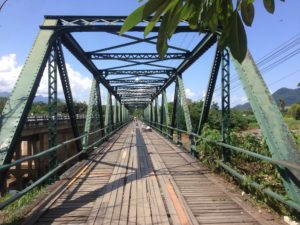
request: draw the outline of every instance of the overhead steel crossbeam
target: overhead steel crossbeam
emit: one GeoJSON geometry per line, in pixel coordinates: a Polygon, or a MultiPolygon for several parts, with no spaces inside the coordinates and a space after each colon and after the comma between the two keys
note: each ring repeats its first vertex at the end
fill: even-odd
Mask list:
{"type": "MultiPolygon", "coordinates": [[[[93,60],[110,60],[114,59],[121,60],[126,60],[130,59],[130,60],[134,59],[135,60],[151,60],[155,59],[156,60],[160,60],[160,58],[159,54],[155,53],[87,53],[88,57],[93,60]]],[[[186,53],[169,53],[164,56],[163,60],[170,59],[184,59],[188,57],[188,54],[186,53]]]]}
{"type": "Polygon", "coordinates": [[[143,76],[145,75],[129,75],[131,76],[126,76],[115,78],[108,79],[111,81],[112,80],[125,80],[134,78],[135,79],[146,78],[144,77],[148,78],[159,79],[164,79],[164,78],[159,76],[153,75],[143,76]]]}
{"type": "MultiPolygon", "coordinates": [[[[51,26],[40,26],[41,29],[57,29],[64,28],[63,32],[75,32],[77,31],[82,32],[86,31],[93,32],[101,31],[110,32],[119,32],[126,18],[125,16],[45,16],[45,19],[55,19],[59,20],[59,24],[51,26]]],[[[177,27],[176,32],[196,32],[195,30],[191,30],[186,23],[183,25],[177,27]]],[[[144,20],[143,22],[144,24],[133,28],[130,30],[131,32],[138,31],[143,32],[146,25],[152,17],[149,17],[149,20],[144,20]]],[[[159,27],[154,27],[153,29],[154,33],[158,31],[159,27]]]]}
{"type": "Polygon", "coordinates": [[[190,58],[184,60],[178,67],[173,74],[157,92],[153,97],[154,100],[163,90],[164,90],[175,81],[176,77],[181,74],[185,71],[199,58],[214,44],[217,42],[217,35],[215,34],[206,34],[204,37],[192,51],[191,53],[191,57],[188,57],[190,58]]]}
{"type": "Polygon", "coordinates": [[[133,79],[124,80],[118,79],[119,80],[115,79],[113,80],[109,80],[107,81],[111,84],[121,83],[126,84],[149,84],[158,83],[162,83],[166,81],[166,79],[143,79],[139,80],[133,79]]]}
{"type": "Polygon", "coordinates": [[[104,75],[106,76],[111,75],[136,75],[141,76],[156,75],[163,74],[170,75],[175,71],[171,70],[101,70],[100,72],[104,75]]]}
{"type": "Polygon", "coordinates": [[[62,36],[62,43],[78,60],[93,74],[95,79],[99,81],[103,85],[119,100],[121,99],[119,97],[113,89],[109,84],[108,82],[102,75],[92,61],[87,58],[84,52],[84,51],[74,38],[69,34],[62,36]]]}
{"type": "Polygon", "coordinates": [[[136,89],[140,90],[144,89],[144,90],[148,89],[149,90],[154,90],[156,89],[152,86],[146,85],[141,85],[137,86],[130,86],[126,87],[128,86],[124,86],[122,87],[117,89],[118,91],[127,90],[135,91],[136,89]]]}
{"type": "MultiPolygon", "coordinates": [[[[216,42],[216,35],[208,34],[203,39],[192,51],[170,44],[169,49],[178,51],[171,53],[167,53],[164,59],[160,59],[158,53],[147,53],[127,52],[123,53],[109,52],[118,48],[126,47],[141,43],[155,45],[157,36],[153,36],[145,39],[133,35],[125,34],[122,37],[132,40],[130,42],[87,52],[85,52],[71,35],[70,32],[105,32],[113,35],[117,35],[126,18],[125,16],[46,16],[45,18],[51,20],[55,19],[58,20],[57,25],[41,26],[41,29],[52,29],[56,31],[55,35],[62,37],[62,42],[80,62],[90,70],[96,79],[102,84],[119,100],[121,99],[116,89],[123,88],[131,88],[136,85],[147,84],[148,87],[157,88],[152,95],[152,99],[158,96],[162,90],[169,86],[174,80],[178,74],[181,74],[213,44],[216,42]],[[98,69],[92,60],[119,60],[127,62],[127,65],[119,65],[105,69],[98,69]],[[183,60],[177,68],[171,67],[166,64],[159,64],[154,62],[161,62],[164,60],[183,60]],[[158,74],[165,75],[167,79],[156,77],[153,79],[146,79],[142,77],[138,80],[133,76],[149,76],[158,74]],[[123,79],[105,79],[110,75],[132,75],[132,77],[127,77],[123,79]],[[133,67],[146,65],[154,68],[150,70],[137,70],[133,67]],[[130,66],[134,70],[129,70],[130,66]]],[[[183,22],[178,27],[175,33],[184,32],[196,32],[189,28],[187,23],[183,22]]],[[[137,26],[130,31],[143,31],[151,18],[142,22],[137,26]]],[[[152,32],[157,32],[160,27],[155,27],[152,32]]]]}
{"type": "Polygon", "coordinates": [[[133,95],[131,94],[136,95],[144,94],[146,95],[150,95],[154,94],[155,91],[148,91],[142,90],[138,90],[131,92],[133,91],[127,91],[129,90],[125,91],[125,90],[123,91],[118,91],[118,94],[123,96],[124,95],[129,95],[129,94],[133,95]]]}
{"type": "Polygon", "coordinates": [[[145,65],[154,67],[159,68],[169,69],[174,70],[175,68],[168,66],[164,65],[154,64],[156,62],[161,62],[165,60],[166,59],[155,59],[157,60],[153,60],[146,62],[144,62],[132,60],[121,60],[123,61],[131,63],[126,65],[113,67],[109,68],[105,68],[108,70],[111,70],[125,68],[132,67],[140,65],[145,65]]]}

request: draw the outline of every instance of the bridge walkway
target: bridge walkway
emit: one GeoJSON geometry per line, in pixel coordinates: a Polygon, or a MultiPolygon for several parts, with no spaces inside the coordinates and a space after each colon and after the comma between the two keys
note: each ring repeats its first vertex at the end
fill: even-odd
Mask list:
{"type": "Polygon", "coordinates": [[[200,164],[188,154],[155,132],[144,132],[141,128],[141,123],[131,123],[117,133],[106,143],[92,154],[88,162],[74,178],[70,180],[56,196],[51,198],[47,205],[35,213],[24,224],[30,223],[39,225],[54,224],[143,224],[172,224],[176,225],[201,224],[217,225],[226,224],[241,224],[245,225],[256,224],[280,224],[270,215],[258,213],[258,209],[249,206],[234,193],[224,186],[224,182],[213,176],[209,170],[200,164]]]}

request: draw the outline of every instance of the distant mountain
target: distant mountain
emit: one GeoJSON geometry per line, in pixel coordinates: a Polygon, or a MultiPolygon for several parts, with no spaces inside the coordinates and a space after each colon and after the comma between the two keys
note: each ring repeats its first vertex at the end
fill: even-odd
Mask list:
{"type": "MultiPolygon", "coordinates": [[[[276,102],[277,102],[281,99],[285,102],[285,106],[289,106],[296,103],[300,103],[300,88],[293,89],[285,88],[281,88],[272,94],[272,95],[276,102]]],[[[246,104],[240,104],[234,107],[234,109],[240,110],[243,111],[250,110],[251,108],[250,104],[248,103],[244,103],[246,104]]]]}
{"type": "Polygon", "coordinates": [[[39,102],[48,103],[48,97],[44,97],[40,95],[39,95],[35,97],[34,102],[39,102]]]}
{"type": "MultiPolygon", "coordinates": [[[[44,97],[40,95],[39,95],[35,97],[34,102],[40,102],[47,103],[48,101],[48,97],[44,97]]],[[[9,97],[10,95],[10,93],[8,92],[0,92],[0,97],[9,97]]]]}
{"type": "Polygon", "coordinates": [[[0,97],[9,97],[10,95],[10,93],[8,92],[0,92],[0,97]]]}

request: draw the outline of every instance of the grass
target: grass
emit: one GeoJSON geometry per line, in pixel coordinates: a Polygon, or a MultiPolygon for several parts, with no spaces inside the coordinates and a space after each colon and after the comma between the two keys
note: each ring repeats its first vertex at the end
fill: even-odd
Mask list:
{"type": "Polygon", "coordinates": [[[300,120],[296,120],[293,118],[289,117],[285,116],[287,117],[284,117],[284,119],[287,125],[291,131],[294,137],[299,150],[300,152],[300,120]]]}
{"type": "MultiPolygon", "coordinates": [[[[0,211],[0,224],[7,225],[15,225],[20,224],[20,223],[25,216],[30,212],[35,205],[31,204],[40,197],[45,195],[48,192],[46,187],[37,187],[23,196],[19,199],[13,203],[8,206],[4,209],[0,211]]],[[[0,198],[0,202],[3,202],[11,197],[13,195],[8,193],[4,196],[0,198]]]]}
{"type": "Polygon", "coordinates": [[[300,120],[296,120],[293,118],[289,117],[285,117],[284,119],[288,126],[291,130],[296,130],[300,131],[300,120]]]}

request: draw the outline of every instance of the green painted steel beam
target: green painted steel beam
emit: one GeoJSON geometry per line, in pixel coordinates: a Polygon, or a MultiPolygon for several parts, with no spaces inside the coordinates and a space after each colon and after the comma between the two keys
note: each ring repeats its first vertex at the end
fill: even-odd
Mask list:
{"type": "MultiPolygon", "coordinates": [[[[224,49],[222,53],[222,68],[221,89],[221,111],[222,109],[221,118],[221,128],[222,142],[229,144],[230,144],[230,128],[231,124],[230,111],[230,57],[228,49],[224,49]]],[[[226,148],[222,147],[222,159],[223,161],[227,161],[230,155],[230,153],[226,148]]]]}
{"type": "MultiPolygon", "coordinates": [[[[57,55],[56,44],[54,44],[51,48],[51,49],[48,60],[48,144],[49,148],[51,148],[57,145],[57,115],[58,111],[57,106],[57,72],[58,68],[57,65],[57,55]]],[[[48,160],[48,171],[50,171],[57,166],[57,160],[56,153],[53,153],[49,155],[48,160]]],[[[56,180],[56,176],[55,175],[51,177],[50,177],[48,181],[52,183],[56,180]]]]}
{"type": "Polygon", "coordinates": [[[203,130],[204,125],[207,121],[213,96],[216,83],[220,66],[221,62],[221,52],[217,46],[215,53],[214,59],[211,70],[210,75],[208,82],[205,98],[203,104],[202,110],[198,126],[197,134],[201,134],[202,128],[203,130]]]}
{"type": "MultiPolygon", "coordinates": [[[[96,90],[97,82],[95,79],[93,79],[91,89],[90,88],[89,102],[87,110],[85,125],[84,129],[84,133],[89,133],[91,129],[91,125],[93,113],[96,90]]],[[[84,151],[86,151],[89,144],[89,134],[82,139],[82,144],[84,151]]]]}
{"type": "Polygon", "coordinates": [[[186,98],[185,90],[182,78],[182,76],[181,74],[177,76],[177,79],[179,91],[181,103],[183,109],[184,115],[186,126],[187,132],[192,132],[192,125],[189,110],[186,98]]]}
{"type": "Polygon", "coordinates": [[[162,106],[164,113],[163,112],[163,117],[164,125],[168,126],[170,125],[169,116],[168,102],[167,99],[166,90],[165,90],[163,91],[162,92],[162,96],[163,102],[162,106]]]}
{"type": "MultiPolygon", "coordinates": [[[[61,81],[62,87],[64,94],[70,120],[74,136],[74,137],[78,137],[80,135],[79,132],[74,104],[71,87],[69,79],[65,61],[63,52],[62,47],[60,41],[56,41],[57,60],[57,64],[61,81]]],[[[80,139],[76,141],[77,152],[81,151],[82,147],[80,139]]]]}
{"type": "MultiPolygon", "coordinates": [[[[7,101],[1,115],[0,124],[0,149],[6,148],[0,152],[0,165],[10,162],[13,156],[15,145],[20,135],[38,87],[46,64],[50,50],[51,43],[49,43],[54,32],[53,30],[40,30],[33,46],[22,69],[17,81],[12,91],[11,95],[7,101]]],[[[57,19],[46,19],[43,24],[47,26],[57,25],[57,19]]]]}
{"type": "MultiPolygon", "coordinates": [[[[102,101],[101,96],[100,85],[99,81],[97,81],[96,90],[96,105],[97,111],[99,115],[99,126],[101,129],[104,128],[104,123],[103,112],[102,101]]],[[[103,129],[101,132],[101,137],[104,137],[105,135],[105,133],[103,129]]]]}
{"type": "MultiPolygon", "coordinates": [[[[276,103],[268,89],[249,51],[248,51],[242,64],[239,63],[231,57],[233,61],[244,89],[248,98],[254,113],[271,152],[273,158],[277,160],[283,160],[299,164],[300,160],[300,154],[294,139],[283,119],[282,115],[276,103]]],[[[282,177],[283,182],[289,197],[296,202],[300,203],[300,190],[296,183],[300,181],[300,171],[289,171],[280,167],[279,166],[279,171],[282,177]]]]}

